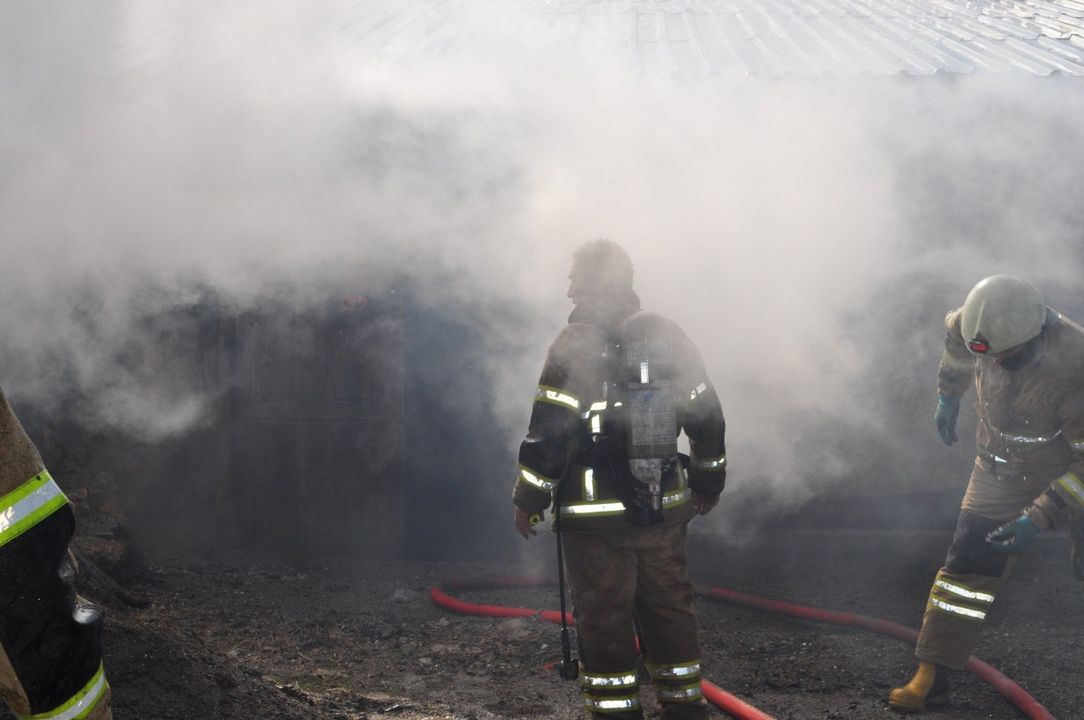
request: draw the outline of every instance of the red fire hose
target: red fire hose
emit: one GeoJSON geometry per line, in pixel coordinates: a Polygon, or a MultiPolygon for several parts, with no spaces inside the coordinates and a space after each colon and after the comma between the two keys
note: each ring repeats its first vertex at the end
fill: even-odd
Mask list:
{"type": "MultiPolygon", "coordinates": [[[[913,645],[918,637],[917,631],[893,622],[861,615],[828,611],[770,600],[721,588],[710,588],[699,592],[700,596],[724,600],[805,620],[855,627],[890,637],[913,645]]],[[[1032,720],[1054,720],[1054,716],[1020,686],[995,668],[972,656],[964,668],[991,685],[1004,697],[1032,720]]]]}
{"type": "MultiPolygon", "coordinates": [[[[703,597],[736,603],[805,620],[853,627],[887,636],[913,645],[917,638],[917,631],[899,624],[858,614],[841,613],[806,607],[762,598],[721,588],[708,588],[697,593],[703,597]]],[[[560,624],[560,612],[468,603],[448,595],[445,591],[500,589],[550,586],[554,582],[547,578],[513,577],[450,580],[430,589],[430,597],[439,605],[456,613],[491,617],[510,618],[539,616],[543,621],[560,624]]],[[[995,668],[971,656],[965,668],[991,685],[1031,720],[1054,720],[1054,716],[1021,687],[995,668]]],[[[770,716],[730,694],[705,679],[702,684],[705,699],[740,720],[773,720],[770,716]]],[[[571,613],[566,613],[566,622],[573,624],[571,613]]]]}
{"type": "MultiPolygon", "coordinates": [[[[549,586],[554,582],[547,578],[500,577],[483,579],[453,580],[430,588],[430,597],[439,605],[456,613],[503,618],[532,617],[537,616],[544,621],[556,624],[561,623],[560,612],[546,610],[540,611],[532,609],[468,603],[448,595],[445,591],[496,589],[549,586]]],[[[702,689],[706,699],[729,714],[742,720],[775,720],[768,715],[708,681],[702,680],[702,689]]],[[[566,623],[573,624],[572,613],[566,613],[566,623]]]]}

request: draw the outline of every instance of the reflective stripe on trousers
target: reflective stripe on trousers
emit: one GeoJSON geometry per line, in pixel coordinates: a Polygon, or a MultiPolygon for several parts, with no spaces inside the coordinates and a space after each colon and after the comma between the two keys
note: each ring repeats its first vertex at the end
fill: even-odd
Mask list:
{"type": "Polygon", "coordinates": [[[987,592],[978,591],[957,580],[946,577],[946,572],[943,568],[935,578],[929,598],[929,602],[932,608],[945,613],[977,621],[985,620],[988,609],[995,599],[995,595],[987,592]]]}
{"type": "Polygon", "coordinates": [[[701,685],[701,669],[699,660],[673,664],[648,664],[648,668],[656,686],[656,696],[660,703],[684,703],[699,702],[703,695],[701,685]]]}
{"type": "Polygon", "coordinates": [[[584,700],[584,706],[591,712],[604,714],[634,711],[641,708],[640,700],[638,695],[626,695],[618,697],[597,696],[585,693],[584,700]]]}
{"type": "Polygon", "coordinates": [[[98,670],[81,690],[61,706],[49,712],[22,717],[21,720],[79,720],[89,717],[110,689],[104,673],[104,667],[100,664],[98,670]]]}
{"type": "Polygon", "coordinates": [[[581,674],[581,685],[587,688],[619,688],[624,689],[638,687],[638,677],[635,670],[624,673],[600,674],[592,674],[585,672],[581,674]]]}
{"type": "Polygon", "coordinates": [[[44,520],[69,502],[46,469],[0,499],[0,548],[10,542],[44,520]]]}

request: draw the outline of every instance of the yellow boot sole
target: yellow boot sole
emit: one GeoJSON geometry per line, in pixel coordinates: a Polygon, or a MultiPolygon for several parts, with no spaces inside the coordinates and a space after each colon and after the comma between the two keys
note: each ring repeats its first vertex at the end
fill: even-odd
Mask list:
{"type": "Polygon", "coordinates": [[[889,693],[888,702],[890,709],[902,713],[920,713],[927,709],[944,705],[948,702],[949,696],[947,692],[925,698],[921,698],[908,692],[906,688],[896,688],[889,693]]]}

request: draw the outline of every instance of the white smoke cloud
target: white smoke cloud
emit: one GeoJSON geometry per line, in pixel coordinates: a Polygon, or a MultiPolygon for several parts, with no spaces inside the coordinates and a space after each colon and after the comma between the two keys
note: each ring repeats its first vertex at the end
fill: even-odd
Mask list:
{"type": "MultiPolygon", "coordinates": [[[[930,427],[899,438],[900,414],[882,399],[924,393],[915,422],[927,422],[943,316],[982,275],[1012,271],[1063,293],[1080,275],[1080,216],[1070,190],[1081,185],[1084,92],[1070,79],[1018,77],[791,79],[640,77],[629,71],[620,44],[584,45],[564,56],[537,18],[543,3],[429,2],[424,13],[389,2],[238,3],[114,3],[105,12],[52,3],[4,5],[0,24],[0,237],[3,243],[0,316],[8,389],[15,397],[48,398],[58,358],[75,364],[75,385],[91,392],[99,419],[159,437],[180,431],[200,414],[201,391],[128,376],[115,363],[115,347],[131,335],[133,319],[207,287],[242,307],[273,287],[288,287],[299,302],[316,298],[323,279],[353,275],[368,289],[404,275],[435,305],[518,309],[469,319],[487,330],[501,441],[514,444],[526,426],[531,393],[546,345],[564,321],[567,267],[572,249],[589,238],[610,237],[630,250],[644,304],[677,320],[700,347],[727,410],[734,490],[755,486],[780,507],[796,506],[833,475],[853,475],[879,459],[841,457],[805,435],[872,433],[901,456],[937,442],[930,427]]],[[[869,492],[898,483],[906,468],[867,478],[869,492]]]]}

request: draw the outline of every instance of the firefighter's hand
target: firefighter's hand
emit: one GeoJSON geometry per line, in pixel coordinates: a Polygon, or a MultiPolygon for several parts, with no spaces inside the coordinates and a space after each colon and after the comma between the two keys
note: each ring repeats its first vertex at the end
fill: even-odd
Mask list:
{"type": "Polygon", "coordinates": [[[960,406],[960,398],[955,396],[940,394],[934,417],[938,432],[943,442],[949,447],[957,441],[956,427],[960,406]]]}
{"type": "Polygon", "coordinates": [[[533,515],[529,515],[518,507],[514,507],[514,522],[517,530],[524,539],[529,539],[529,537],[538,534],[533,526],[541,522],[542,517],[542,513],[538,513],[533,515]]]}
{"type": "Polygon", "coordinates": [[[986,540],[995,550],[1008,554],[1017,554],[1023,552],[1040,530],[1039,526],[1026,515],[1021,515],[1018,519],[1003,525],[987,535],[986,540]]]}
{"type": "Polygon", "coordinates": [[[720,493],[712,494],[704,493],[693,491],[692,496],[692,500],[699,515],[705,515],[711,511],[718,504],[720,493]]]}

